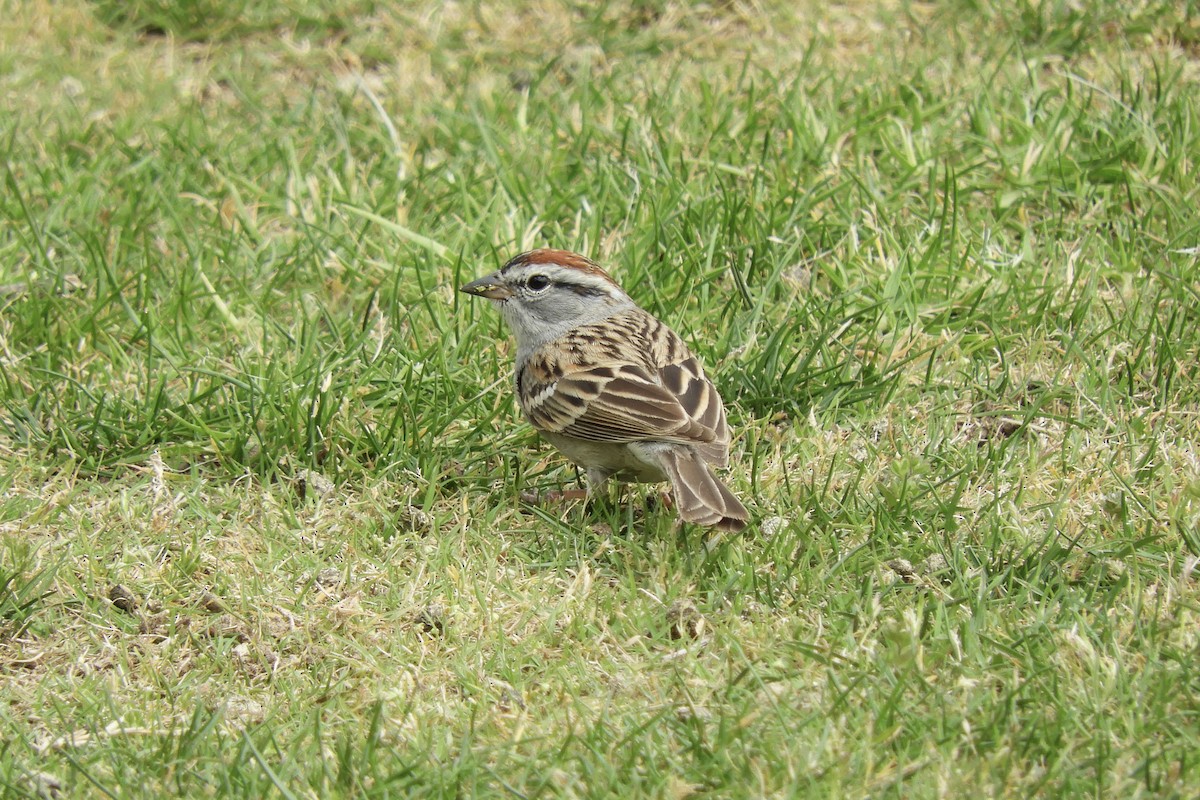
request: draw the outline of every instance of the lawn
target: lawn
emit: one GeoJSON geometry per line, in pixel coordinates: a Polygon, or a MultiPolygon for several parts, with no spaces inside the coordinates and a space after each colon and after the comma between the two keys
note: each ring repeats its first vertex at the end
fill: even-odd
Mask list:
{"type": "Polygon", "coordinates": [[[1193,2],[1068,0],[820,3],[814,0],[415,2],[364,0],[0,0],[0,797],[980,797],[1198,797],[1200,784],[1200,9],[1193,2]],[[752,510],[746,533],[721,537],[678,523],[652,487],[629,488],[607,503],[528,503],[529,493],[577,487],[578,475],[522,421],[511,395],[512,344],[496,312],[456,288],[538,245],[592,256],[693,346],[725,397],[735,441],[726,479],[752,510]]]}

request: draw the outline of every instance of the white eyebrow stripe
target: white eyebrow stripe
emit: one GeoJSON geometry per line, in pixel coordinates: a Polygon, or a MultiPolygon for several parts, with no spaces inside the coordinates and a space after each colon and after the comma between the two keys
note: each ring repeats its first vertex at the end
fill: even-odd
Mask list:
{"type": "Polygon", "coordinates": [[[509,270],[509,279],[516,283],[522,283],[533,274],[543,274],[558,284],[581,289],[590,293],[599,293],[611,296],[625,296],[624,291],[610,279],[600,275],[591,273],[552,262],[535,262],[521,265],[509,270]]]}

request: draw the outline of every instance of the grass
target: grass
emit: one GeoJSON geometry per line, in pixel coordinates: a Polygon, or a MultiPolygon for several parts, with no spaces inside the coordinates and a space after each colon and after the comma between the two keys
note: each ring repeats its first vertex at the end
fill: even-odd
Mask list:
{"type": "Polygon", "coordinates": [[[494,4],[49,2],[4,3],[0,21],[0,217],[0,796],[410,796],[1193,797],[1200,789],[1197,560],[1200,556],[1200,227],[1197,8],[1184,3],[735,3],[494,4]],[[756,516],[746,536],[712,540],[631,491],[612,507],[528,507],[521,492],[574,485],[575,474],[522,423],[510,397],[511,344],[496,314],[455,287],[537,244],[579,249],[606,264],[638,300],[686,336],[721,387],[737,437],[729,480],[756,516]]]}

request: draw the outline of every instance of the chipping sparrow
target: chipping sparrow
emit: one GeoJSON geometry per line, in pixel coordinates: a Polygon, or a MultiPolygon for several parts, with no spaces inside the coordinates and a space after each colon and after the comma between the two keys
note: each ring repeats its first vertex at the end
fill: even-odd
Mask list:
{"type": "Polygon", "coordinates": [[[670,481],[683,520],[734,532],[743,528],[749,515],[740,501],[712,473],[708,465],[727,467],[730,435],[720,396],[678,334],[640,307],[596,264],[581,255],[559,250],[540,249],[518,255],[496,272],[464,285],[461,291],[493,301],[516,338],[516,394],[523,413],[539,433],[569,459],[586,469],[590,486],[597,487],[610,477],[641,482],[670,481]]]}

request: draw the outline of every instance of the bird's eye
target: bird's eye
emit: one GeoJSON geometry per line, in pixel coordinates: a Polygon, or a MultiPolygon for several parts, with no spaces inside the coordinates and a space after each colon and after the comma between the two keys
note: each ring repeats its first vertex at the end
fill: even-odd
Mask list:
{"type": "Polygon", "coordinates": [[[537,274],[529,277],[526,282],[527,287],[534,291],[541,291],[545,289],[549,286],[550,282],[549,278],[544,275],[537,274]]]}

